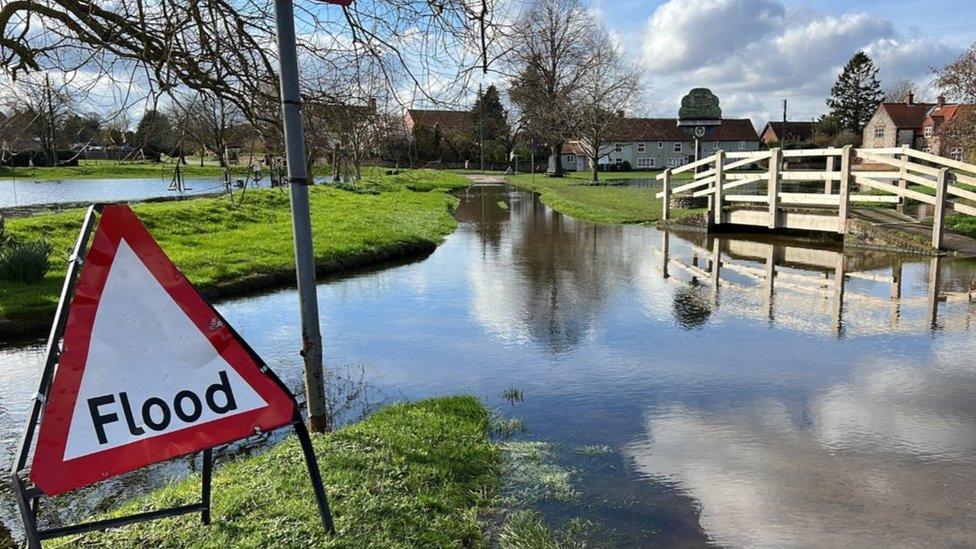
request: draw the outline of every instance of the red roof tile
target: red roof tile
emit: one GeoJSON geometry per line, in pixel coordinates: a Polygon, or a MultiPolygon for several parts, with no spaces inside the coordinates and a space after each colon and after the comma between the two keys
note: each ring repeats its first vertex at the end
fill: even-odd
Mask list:
{"type": "Polygon", "coordinates": [[[916,103],[912,104],[902,103],[882,103],[881,108],[885,110],[897,128],[902,129],[915,129],[920,128],[928,113],[936,105],[928,103],[916,103]]]}

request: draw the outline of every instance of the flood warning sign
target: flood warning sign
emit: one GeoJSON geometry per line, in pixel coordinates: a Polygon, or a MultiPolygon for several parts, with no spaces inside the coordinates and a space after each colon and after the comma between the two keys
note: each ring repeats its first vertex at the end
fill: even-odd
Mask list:
{"type": "Polygon", "coordinates": [[[60,359],[44,409],[30,474],[31,479],[46,495],[55,495],[154,463],[219,445],[291,423],[297,415],[293,398],[272,375],[267,375],[260,360],[176,268],[128,206],[106,206],[81,272],[68,315],[60,359]]]}

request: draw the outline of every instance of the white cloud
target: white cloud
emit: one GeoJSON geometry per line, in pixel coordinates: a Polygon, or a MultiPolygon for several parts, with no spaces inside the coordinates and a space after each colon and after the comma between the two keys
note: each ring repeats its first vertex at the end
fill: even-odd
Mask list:
{"type": "Polygon", "coordinates": [[[723,101],[723,109],[728,116],[751,117],[758,124],[763,123],[783,98],[791,99],[791,116],[796,119],[808,119],[824,111],[824,99],[846,61],[858,50],[865,50],[878,64],[883,84],[906,78],[927,84],[929,69],[951,60],[957,49],[932,38],[901,35],[890,20],[875,14],[857,13],[834,16],[788,6],[780,0],[671,0],[656,8],[645,27],[641,62],[651,73],[659,90],[669,90],[666,95],[658,98],[658,110],[672,117],[680,96],[693,86],[710,86],[723,101]]]}

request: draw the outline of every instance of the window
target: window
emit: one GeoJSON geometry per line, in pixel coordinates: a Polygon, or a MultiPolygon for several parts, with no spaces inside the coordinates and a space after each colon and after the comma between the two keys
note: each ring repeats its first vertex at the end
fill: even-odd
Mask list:
{"type": "Polygon", "coordinates": [[[664,147],[664,143],[663,141],[659,141],[658,144],[658,149],[663,149],[664,147]]]}
{"type": "Polygon", "coordinates": [[[738,144],[738,150],[742,151],[747,149],[746,148],[747,144],[746,141],[739,141],[738,144]]]}
{"type": "Polygon", "coordinates": [[[622,152],[622,144],[618,143],[616,144],[615,145],[615,152],[622,152]]]}
{"type": "Polygon", "coordinates": [[[645,152],[645,143],[642,142],[637,144],[637,152],[640,153],[641,153],[645,152]]]}
{"type": "Polygon", "coordinates": [[[877,139],[884,139],[885,135],[885,128],[883,127],[875,127],[874,132],[874,137],[877,139]]]}
{"type": "Polygon", "coordinates": [[[922,149],[922,152],[927,153],[931,153],[932,151],[933,150],[929,147],[926,147],[922,149]]]}
{"type": "Polygon", "coordinates": [[[682,152],[682,143],[680,142],[675,142],[673,145],[673,151],[676,152],[682,152]]]}
{"type": "Polygon", "coordinates": [[[924,128],[924,136],[927,140],[933,137],[933,128],[932,126],[928,126],[924,128]]]}
{"type": "Polygon", "coordinates": [[[656,168],[656,158],[649,158],[643,157],[637,159],[637,168],[641,169],[656,168]]]}
{"type": "Polygon", "coordinates": [[[668,160],[668,168],[674,168],[679,167],[684,164],[684,157],[670,157],[668,160]]]}
{"type": "Polygon", "coordinates": [[[951,150],[949,155],[952,160],[959,161],[961,162],[963,159],[963,149],[960,147],[956,147],[951,150]]]}

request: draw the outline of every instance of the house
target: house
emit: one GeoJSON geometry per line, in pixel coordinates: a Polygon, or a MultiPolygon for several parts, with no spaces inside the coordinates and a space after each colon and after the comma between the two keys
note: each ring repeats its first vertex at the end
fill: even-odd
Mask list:
{"type": "Polygon", "coordinates": [[[768,145],[775,143],[789,142],[796,143],[803,143],[812,141],[814,134],[814,122],[808,122],[798,121],[776,122],[769,121],[766,125],[760,135],[763,142],[768,145]]]}
{"type": "MultiPolygon", "coordinates": [[[[678,127],[676,118],[625,118],[615,133],[600,148],[600,164],[629,165],[632,169],[649,170],[679,167],[694,160],[694,139],[685,129],[678,127]]],[[[719,150],[732,151],[755,151],[759,149],[759,138],[750,119],[723,119],[722,125],[715,127],[714,133],[702,139],[702,156],[709,156],[719,150]]],[[[588,145],[584,140],[574,140],[565,144],[562,150],[562,167],[568,171],[581,171],[590,169],[590,161],[586,153],[588,145]]]]}
{"type": "Polygon", "coordinates": [[[462,133],[469,134],[473,127],[471,111],[430,110],[408,109],[404,115],[404,127],[406,135],[414,135],[415,128],[421,126],[432,128],[436,127],[440,129],[442,133],[462,133]]]}
{"type": "Polygon", "coordinates": [[[909,94],[907,101],[896,103],[882,103],[865,126],[862,138],[862,146],[869,148],[883,148],[907,145],[914,148],[918,148],[922,125],[926,117],[937,105],[930,103],[915,103],[913,94],[909,94]]]}
{"type": "Polygon", "coordinates": [[[936,103],[915,103],[913,94],[909,94],[907,101],[903,103],[882,103],[865,127],[862,142],[864,147],[871,148],[897,147],[907,145],[914,149],[959,160],[964,158],[965,150],[958,137],[951,136],[946,131],[951,122],[963,119],[976,119],[976,105],[946,103],[944,96],[939,96],[936,103]]]}
{"type": "Polygon", "coordinates": [[[933,154],[950,158],[957,161],[963,161],[966,153],[963,141],[971,141],[954,134],[950,129],[951,123],[960,121],[971,128],[976,122],[976,105],[966,104],[946,104],[940,100],[935,108],[930,111],[923,122],[921,132],[922,136],[918,144],[919,148],[924,152],[929,152],[933,154]]]}

